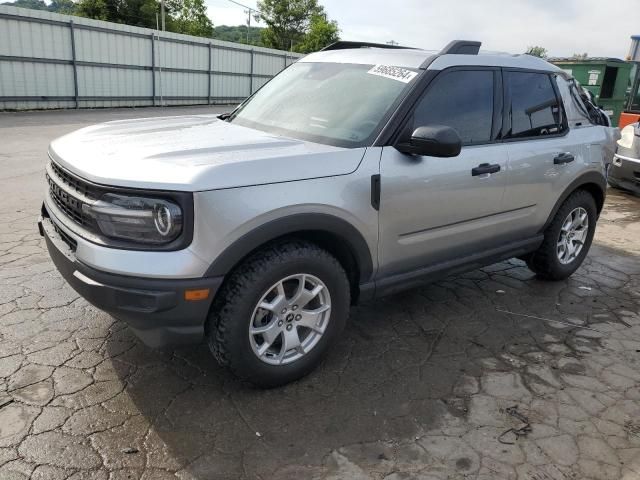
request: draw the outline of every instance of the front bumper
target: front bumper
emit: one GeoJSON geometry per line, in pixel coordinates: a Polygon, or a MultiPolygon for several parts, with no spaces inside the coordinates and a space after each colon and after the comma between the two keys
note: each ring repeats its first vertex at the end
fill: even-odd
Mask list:
{"type": "Polygon", "coordinates": [[[616,153],[609,171],[608,180],[612,186],[628,190],[640,195],[640,158],[635,158],[627,155],[623,155],[620,153],[616,153]]]}
{"type": "Polygon", "coordinates": [[[156,279],[118,275],[97,270],[82,263],[76,258],[73,248],[56,229],[51,219],[44,215],[39,218],[38,225],[40,233],[45,239],[51,259],[63,277],[79,294],[96,307],[127,323],[138,337],[149,346],[158,348],[170,346],[198,343],[202,341],[204,334],[204,325],[214,296],[222,283],[223,277],[209,277],[193,279],[156,279]],[[209,294],[206,299],[186,301],[184,291],[209,289],[209,294]]]}

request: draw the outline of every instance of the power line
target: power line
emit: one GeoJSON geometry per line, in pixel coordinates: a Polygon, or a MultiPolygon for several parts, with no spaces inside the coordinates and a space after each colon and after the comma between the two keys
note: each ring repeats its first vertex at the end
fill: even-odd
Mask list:
{"type": "Polygon", "coordinates": [[[249,10],[257,13],[259,12],[258,10],[243,4],[238,2],[234,0],[227,0],[230,2],[240,6],[249,10]]]}
{"type": "Polygon", "coordinates": [[[247,9],[246,12],[248,16],[247,17],[247,44],[250,44],[250,39],[249,41],[250,36],[251,20],[252,12],[259,13],[259,11],[253,8],[238,2],[234,0],[227,0],[230,2],[247,9]]]}

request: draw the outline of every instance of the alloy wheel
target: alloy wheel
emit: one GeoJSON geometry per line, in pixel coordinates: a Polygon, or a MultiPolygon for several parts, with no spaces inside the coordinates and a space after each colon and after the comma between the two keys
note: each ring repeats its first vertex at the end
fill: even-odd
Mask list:
{"type": "Polygon", "coordinates": [[[587,211],[583,207],[578,207],[571,211],[563,222],[560,232],[557,244],[557,257],[561,264],[568,264],[578,257],[583,248],[586,241],[589,229],[589,220],[587,211]]]}
{"type": "Polygon", "coordinates": [[[318,343],[325,332],[330,319],[331,307],[331,298],[326,285],[318,278],[312,275],[301,273],[284,278],[273,285],[265,292],[254,309],[249,327],[250,343],[254,354],[263,362],[274,365],[280,365],[294,362],[310,352],[318,343]]]}

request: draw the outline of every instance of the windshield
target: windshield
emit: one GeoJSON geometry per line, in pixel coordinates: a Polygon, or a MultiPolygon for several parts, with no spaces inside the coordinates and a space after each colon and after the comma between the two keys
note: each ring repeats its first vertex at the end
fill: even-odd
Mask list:
{"type": "Polygon", "coordinates": [[[299,62],[292,65],[270,81],[232,115],[228,121],[248,127],[310,141],[345,147],[358,147],[370,145],[377,134],[395,102],[401,98],[402,94],[414,80],[415,71],[400,68],[368,65],[299,62]]]}

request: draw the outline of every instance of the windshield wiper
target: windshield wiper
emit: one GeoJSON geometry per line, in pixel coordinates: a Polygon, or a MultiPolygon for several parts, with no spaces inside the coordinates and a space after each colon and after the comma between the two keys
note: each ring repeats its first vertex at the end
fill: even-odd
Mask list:
{"type": "Polygon", "coordinates": [[[228,120],[231,117],[232,113],[233,112],[226,112],[219,115],[217,115],[217,118],[224,121],[228,120]]]}

